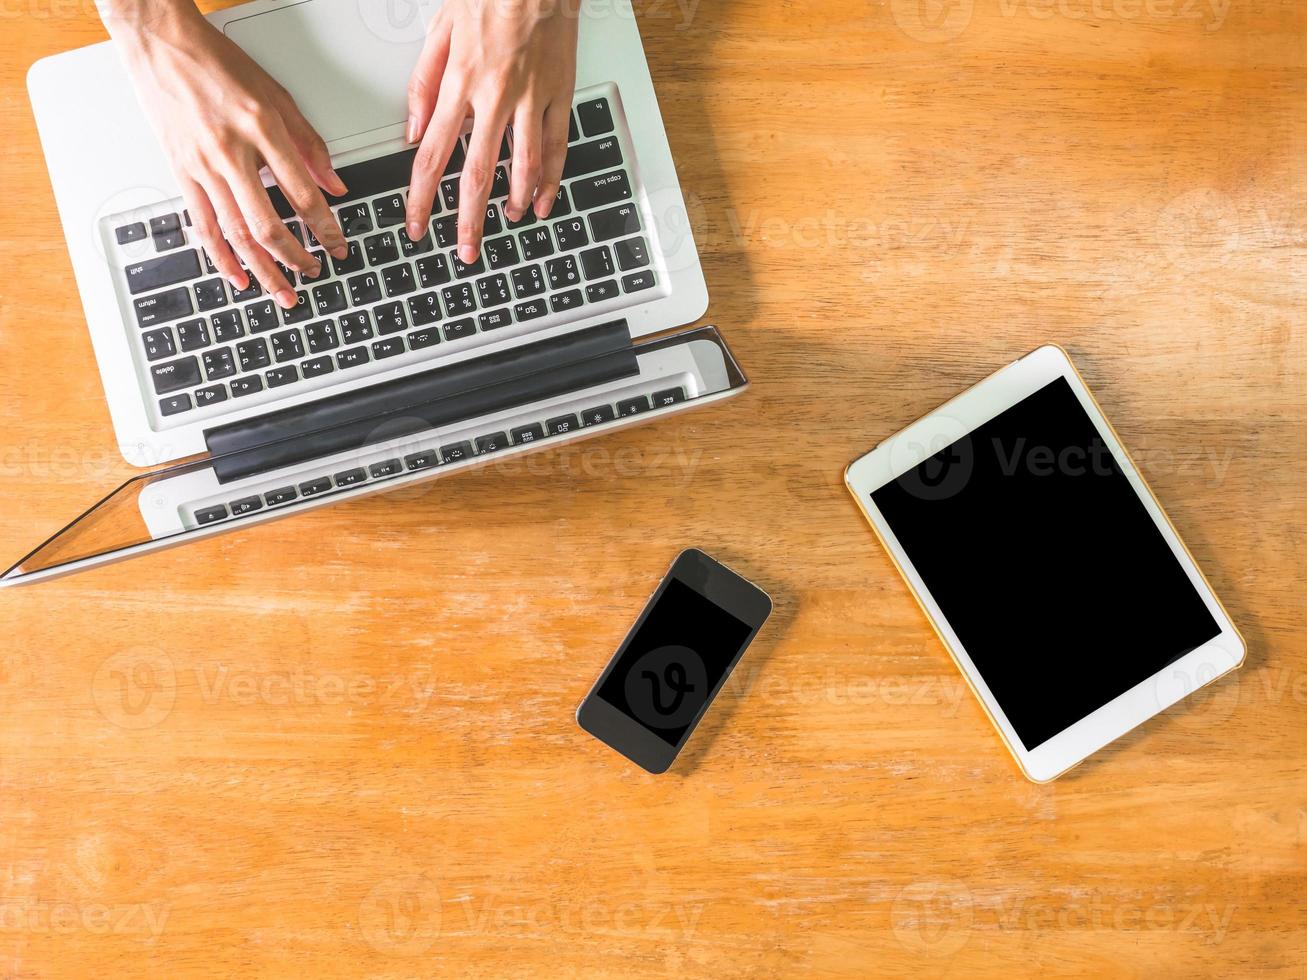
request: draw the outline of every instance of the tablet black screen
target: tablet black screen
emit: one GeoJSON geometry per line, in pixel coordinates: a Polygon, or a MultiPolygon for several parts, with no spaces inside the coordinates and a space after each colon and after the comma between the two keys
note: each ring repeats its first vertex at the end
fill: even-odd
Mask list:
{"type": "Polygon", "coordinates": [[[1065,380],[1060,377],[871,495],[1028,751],[1220,633],[1219,627],[1065,380]]]}

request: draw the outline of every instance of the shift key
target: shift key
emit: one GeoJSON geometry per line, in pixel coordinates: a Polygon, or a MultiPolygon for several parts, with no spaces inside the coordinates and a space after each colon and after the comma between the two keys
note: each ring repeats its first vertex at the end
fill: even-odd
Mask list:
{"type": "Polygon", "coordinates": [[[124,269],[131,295],[134,295],[200,277],[201,269],[197,252],[193,249],[187,251],[170,253],[160,257],[130,264],[124,269]]]}
{"type": "Polygon", "coordinates": [[[155,392],[161,395],[196,385],[202,382],[199,365],[195,356],[188,356],[165,363],[152,366],[150,370],[155,392]]]}
{"type": "Polygon", "coordinates": [[[622,171],[614,171],[610,173],[580,179],[570,183],[570,191],[574,204],[578,210],[584,210],[629,199],[632,194],[627,174],[622,171]]]}

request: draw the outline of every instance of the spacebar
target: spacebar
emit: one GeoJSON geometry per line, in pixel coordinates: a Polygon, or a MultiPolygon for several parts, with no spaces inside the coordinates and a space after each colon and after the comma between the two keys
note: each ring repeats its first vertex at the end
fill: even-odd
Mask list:
{"type": "MultiPolygon", "coordinates": [[[[348,201],[377,194],[409,185],[417,148],[413,147],[391,154],[338,168],[336,172],[345,184],[348,192],[341,197],[324,192],[327,201],[333,206],[348,201]]],[[[294,209],[277,186],[273,185],[266,189],[277,213],[285,220],[294,216],[294,209]]]]}

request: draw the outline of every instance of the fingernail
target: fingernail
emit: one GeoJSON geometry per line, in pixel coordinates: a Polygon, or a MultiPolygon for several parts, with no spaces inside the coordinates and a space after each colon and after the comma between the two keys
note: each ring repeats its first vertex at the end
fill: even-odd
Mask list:
{"type": "Polygon", "coordinates": [[[519,211],[513,206],[506,203],[504,206],[504,212],[507,218],[512,221],[518,221],[521,217],[521,212],[519,211]]]}
{"type": "Polygon", "coordinates": [[[347,192],[347,187],[337,172],[333,168],[330,172],[330,176],[334,182],[336,189],[334,192],[338,196],[342,195],[347,192]]]}
{"type": "Polygon", "coordinates": [[[348,248],[346,244],[341,244],[334,247],[330,250],[330,254],[336,259],[345,260],[348,256],[348,248]]]}
{"type": "Polygon", "coordinates": [[[410,240],[416,241],[422,237],[423,232],[422,225],[417,222],[410,222],[407,227],[407,233],[410,240]]]}
{"type": "Polygon", "coordinates": [[[293,291],[286,289],[281,289],[276,292],[275,297],[279,305],[285,309],[291,309],[297,304],[297,299],[293,291]]]}
{"type": "Polygon", "coordinates": [[[459,247],[460,259],[467,265],[473,264],[477,260],[478,254],[477,249],[469,245],[463,245],[459,247]]]}
{"type": "Polygon", "coordinates": [[[406,136],[407,143],[416,143],[419,137],[418,128],[418,119],[414,116],[409,116],[407,123],[406,136]]]}
{"type": "Polygon", "coordinates": [[[235,275],[228,276],[229,282],[235,289],[242,290],[248,287],[248,277],[243,277],[235,275]]]}

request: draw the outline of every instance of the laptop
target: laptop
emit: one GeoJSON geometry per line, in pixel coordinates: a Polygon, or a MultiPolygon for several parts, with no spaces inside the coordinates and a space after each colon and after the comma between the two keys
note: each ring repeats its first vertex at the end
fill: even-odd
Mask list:
{"type": "MultiPolygon", "coordinates": [[[[497,168],[479,262],[467,266],[456,258],[457,185],[467,134],[454,151],[425,237],[413,242],[403,232],[404,197],[415,149],[404,142],[407,82],[437,4],[372,4],[349,0],[257,0],[208,17],[287,88],[326,142],[349,193],[328,199],[350,242],[346,260],[328,257],[316,278],[292,274],[299,304],[283,311],[256,284],[238,293],[214,268],[193,234],[175,182],[113,47],[108,42],[42,59],[28,73],[29,92],[118,444],[127,462],[156,470],[129,481],[9,570],[0,584],[44,578],[169,544],[434,477],[718,401],[743,391],[748,382],[715,328],[680,329],[706,313],[708,293],[629,0],[594,0],[581,5],[576,89],[562,191],[549,218],[506,219],[511,132],[497,168]]],[[[291,231],[313,252],[316,241],[274,186],[268,195],[291,231]]]]}

